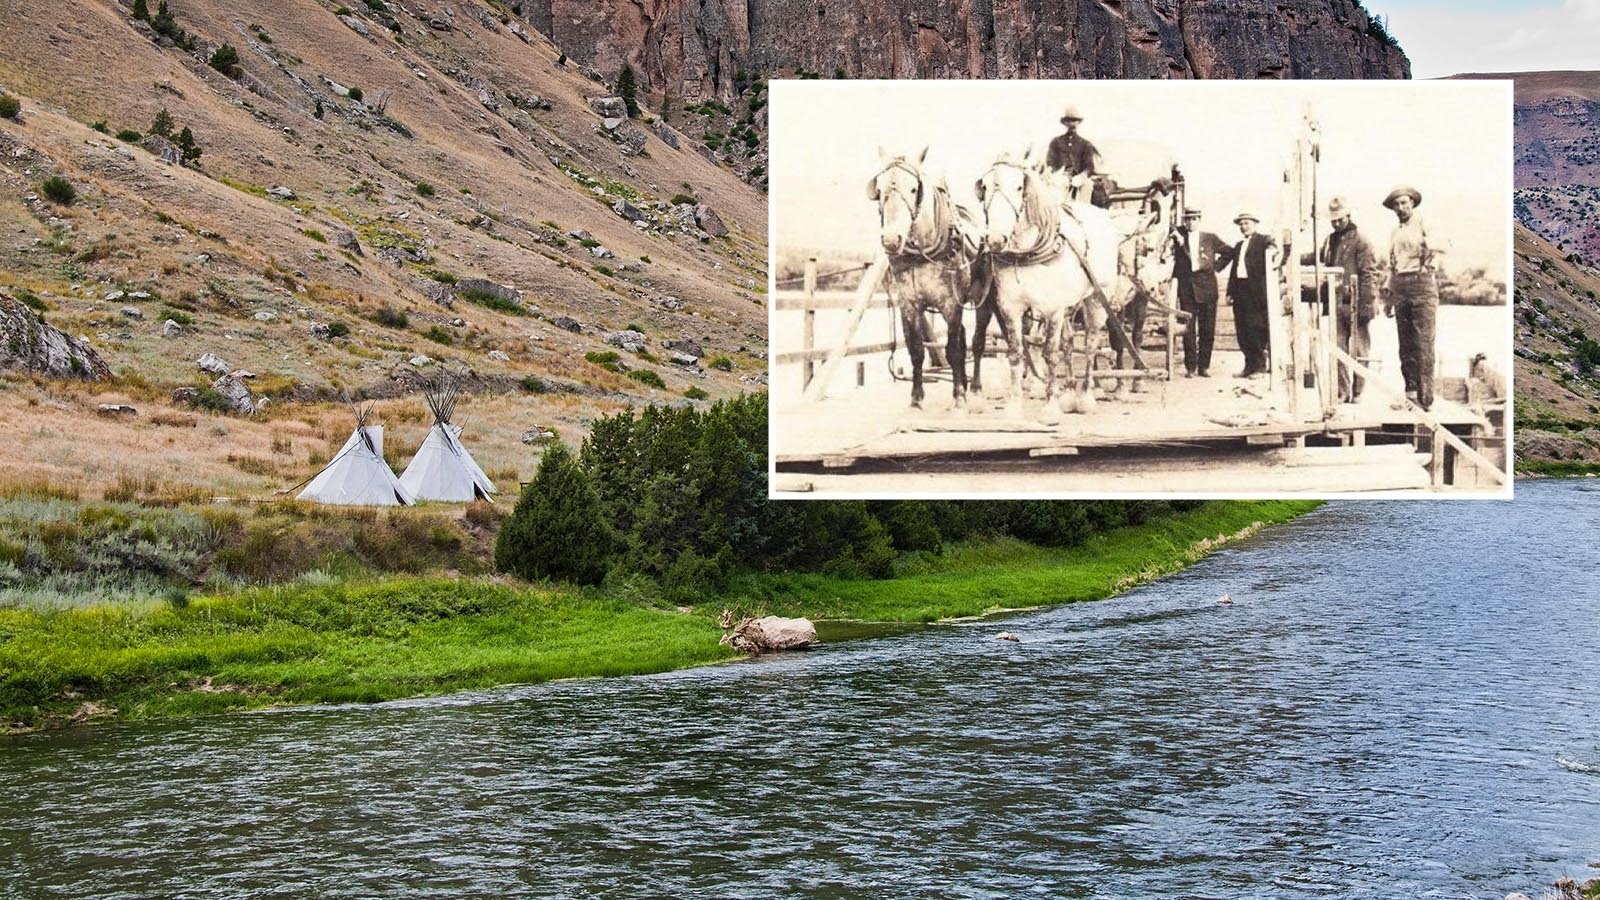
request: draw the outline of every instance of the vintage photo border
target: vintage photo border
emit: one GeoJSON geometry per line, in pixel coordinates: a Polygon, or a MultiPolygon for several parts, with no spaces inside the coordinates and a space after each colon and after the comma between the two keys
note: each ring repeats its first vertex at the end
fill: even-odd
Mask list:
{"type": "MultiPolygon", "coordinates": [[[[1066,500],[1116,499],[1123,500],[1223,499],[1508,501],[1514,498],[1515,466],[1515,315],[1513,305],[1515,293],[1515,221],[1511,199],[1515,186],[1514,80],[1507,78],[1395,80],[1334,79],[1313,81],[1291,80],[1178,80],[1150,82],[1151,86],[1177,93],[1207,93],[1238,90],[1301,91],[1308,85],[1377,93],[1404,91],[1457,90],[1464,84],[1480,85],[1479,90],[1500,89],[1502,96],[1507,217],[1504,233],[1506,404],[1505,408],[1506,480],[1498,491],[1444,491],[1356,492],[1335,490],[1295,492],[1271,491],[1208,492],[1052,491],[1027,492],[919,491],[779,491],[777,485],[775,440],[778,430],[769,387],[767,472],[769,500],[1066,500]]],[[[778,117],[793,93],[814,90],[809,81],[829,85],[829,89],[861,92],[895,90],[936,90],[953,85],[991,85],[998,92],[1020,83],[1061,88],[1064,93],[1103,90],[1108,82],[1093,80],[1049,79],[1019,81],[971,79],[967,80],[922,79],[837,81],[782,79],[769,81],[769,117],[778,117]]],[[[772,337],[777,313],[778,205],[769,184],[767,301],[769,386],[776,366],[772,337]]],[[[768,175],[778,170],[771,161],[798,149],[774,144],[769,149],[768,175]]],[[[1126,88],[1125,82],[1110,82],[1126,88]]]]}

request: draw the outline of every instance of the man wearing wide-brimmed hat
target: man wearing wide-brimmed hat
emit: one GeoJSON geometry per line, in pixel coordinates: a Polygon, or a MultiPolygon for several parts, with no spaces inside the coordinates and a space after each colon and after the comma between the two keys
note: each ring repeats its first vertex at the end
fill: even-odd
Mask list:
{"type": "MultiPolygon", "coordinates": [[[[1097,186],[1093,178],[1099,159],[1099,154],[1095,146],[1078,132],[1078,126],[1084,119],[1076,106],[1068,105],[1059,121],[1066,127],[1066,132],[1050,141],[1046,158],[1047,168],[1064,173],[1068,180],[1070,197],[1074,200],[1090,199],[1092,190],[1097,186]]],[[[1107,205],[1101,202],[1097,192],[1093,199],[1096,205],[1107,205]]]]}
{"type": "MultiPolygon", "coordinates": [[[[1325,241],[1320,258],[1322,264],[1342,268],[1343,276],[1332,311],[1335,318],[1338,346],[1358,360],[1366,359],[1371,351],[1369,322],[1376,314],[1381,269],[1375,251],[1353,221],[1348,203],[1344,197],[1336,196],[1328,204],[1328,214],[1333,230],[1325,241]]],[[[1341,363],[1338,367],[1339,396],[1342,402],[1358,402],[1364,386],[1364,379],[1341,363]]]]}
{"type": "Polygon", "coordinates": [[[1396,318],[1402,373],[1408,398],[1425,410],[1432,405],[1437,311],[1439,299],[1435,277],[1436,257],[1444,250],[1440,243],[1432,238],[1416,210],[1422,201],[1421,193],[1414,187],[1404,185],[1393,188],[1384,201],[1384,206],[1395,212],[1398,222],[1391,239],[1389,258],[1390,280],[1385,306],[1386,315],[1396,318]]]}
{"type": "Polygon", "coordinates": [[[1173,240],[1175,245],[1174,274],[1177,280],[1179,308],[1192,316],[1183,336],[1184,364],[1187,376],[1208,377],[1213,348],[1218,297],[1218,283],[1216,277],[1219,255],[1228,248],[1219,236],[1200,227],[1202,212],[1198,207],[1184,209],[1181,226],[1174,231],[1173,240]]]}
{"type": "Polygon", "coordinates": [[[1244,368],[1235,376],[1245,378],[1268,372],[1270,341],[1268,303],[1268,279],[1274,275],[1269,269],[1269,249],[1275,245],[1269,236],[1257,233],[1260,222],[1258,215],[1245,211],[1236,216],[1234,222],[1243,237],[1235,246],[1224,248],[1218,256],[1219,264],[1230,265],[1227,294],[1232,306],[1238,341],[1244,356],[1244,368]]]}

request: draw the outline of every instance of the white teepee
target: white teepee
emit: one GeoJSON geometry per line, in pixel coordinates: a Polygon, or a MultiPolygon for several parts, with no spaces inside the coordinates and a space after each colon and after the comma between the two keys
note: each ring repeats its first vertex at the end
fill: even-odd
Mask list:
{"type": "Polygon", "coordinates": [[[415,501],[413,495],[396,477],[382,456],[382,426],[367,425],[373,407],[369,404],[365,407],[353,406],[358,424],[339,452],[297,497],[325,504],[351,505],[412,505],[415,501]]]}
{"type": "Polygon", "coordinates": [[[418,499],[457,502],[470,502],[478,499],[491,500],[497,490],[460,441],[461,428],[450,421],[460,394],[460,389],[448,373],[442,373],[437,381],[423,390],[424,397],[434,417],[434,424],[430,429],[423,444],[400,478],[400,483],[418,499]]]}

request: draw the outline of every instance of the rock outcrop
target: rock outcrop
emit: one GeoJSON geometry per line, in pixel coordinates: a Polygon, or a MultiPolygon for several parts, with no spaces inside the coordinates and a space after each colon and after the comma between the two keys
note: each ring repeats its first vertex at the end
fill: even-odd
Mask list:
{"type": "Polygon", "coordinates": [[[830,77],[839,72],[850,78],[1404,78],[1411,72],[1408,60],[1356,0],[1078,0],[1042,5],[1011,2],[938,4],[920,0],[842,0],[794,3],[777,0],[657,0],[645,3],[532,0],[521,5],[528,19],[575,60],[611,75],[630,62],[651,90],[666,90],[679,97],[732,97],[738,71],[806,70],[830,77]]]}
{"type": "Polygon", "coordinates": [[[816,632],[814,624],[808,619],[768,616],[759,618],[745,618],[731,629],[720,641],[742,653],[758,653],[806,649],[816,642],[816,632]]]}
{"type": "Polygon", "coordinates": [[[38,313],[10,295],[0,293],[0,369],[21,370],[59,378],[75,378],[97,381],[111,377],[111,369],[98,354],[82,340],[71,337],[43,320],[38,313]]]}

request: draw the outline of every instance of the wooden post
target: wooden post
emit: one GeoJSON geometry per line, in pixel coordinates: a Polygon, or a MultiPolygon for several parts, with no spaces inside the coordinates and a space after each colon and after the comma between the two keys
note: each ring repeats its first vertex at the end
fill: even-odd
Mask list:
{"type": "Polygon", "coordinates": [[[823,398],[839,363],[846,353],[871,299],[889,266],[889,258],[881,252],[867,270],[856,292],[843,335],[824,361],[821,369],[804,392],[804,400],[815,402],[823,398]]]}
{"type": "Polygon", "coordinates": [[[1367,388],[1375,388],[1387,395],[1406,404],[1406,410],[1421,424],[1432,430],[1433,454],[1442,471],[1442,449],[1441,442],[1455,448],[1457,452],[1482,470],[1497,484],[1506,484],[1507,474],[1498,465],[1448,430],[1439,419],[1409,401],[1403,393],[1379,381],[1373,371],[1340,348],[1336,346],[1330,349],[1335,361],[1341,361],[1351,368],[1353,373],[1362,375],[1366,380],[1367,388]]]}
{"type": "MultiPolygon", "coordinates": [[[[803,323],[802,342],[805,352],[813,349],[815,342],[815,332],[816,312],[813,305],[817,288],[817,257],[811,256],[805,261],[803,278],[806,307],[803,313],[803,323]]],[[[808,359],[803,364],[803,389],[809,388],[814,376],[814,362],[808,359]]]]}

